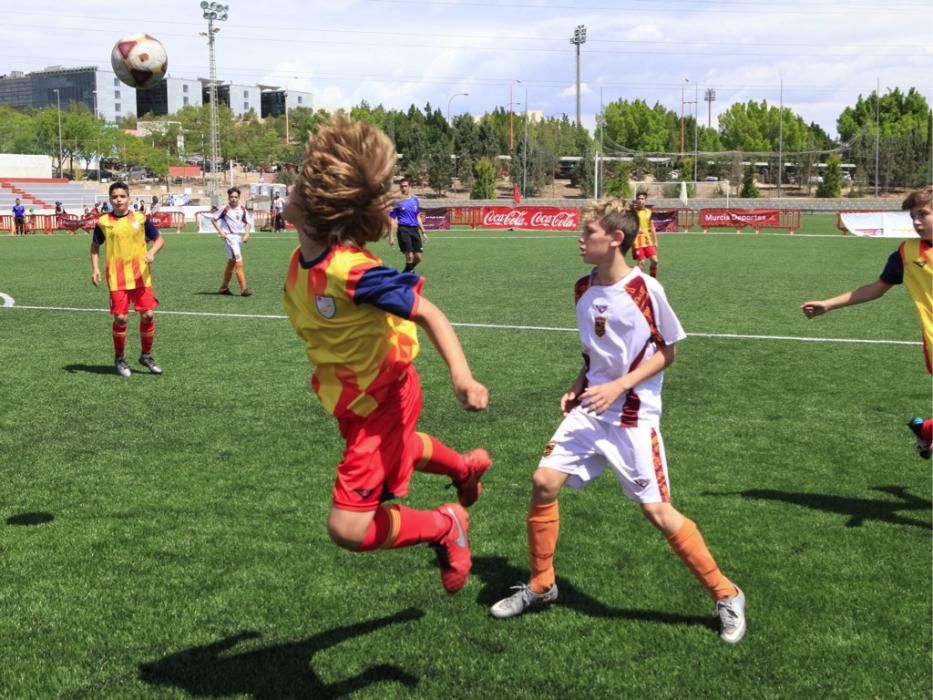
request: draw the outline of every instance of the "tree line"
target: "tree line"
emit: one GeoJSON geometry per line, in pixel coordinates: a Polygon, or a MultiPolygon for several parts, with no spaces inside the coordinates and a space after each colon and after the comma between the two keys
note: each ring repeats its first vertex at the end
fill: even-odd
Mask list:
{"type": "MultiPolygon", "coordinates": [[[[609,156],[601,168],[602,192],[630,195],[630,180],[702,179],[711,176],[739,183],[753,196],[756,180],[776,181],[781,170],[785,184],[821,182],[816,195],[836,196],[836,172],[842,162],[855,164],[851,193],[918,186],[930,182],[933,145],[930,104],[915,88],[859,96],[855,104],[844,109],[837,119],[838,141],[788,108],[752,100],[731,105],[712,126],[704,126],[691,115],[682,116],[658,103],[652,106],[642,100],[618,100],[605,106],[593,133],[576,126],[565,116],[526,120],[526,114],[500,108],[476,118],[462,113],[449,123],[440,109],[430,104],[401,111],[362,103],[350,110],[351,116],[380,126],[396,144],[401,173],[441,194],[451,189],[455,180],[475,198],[494,198],[496,183],[506,176],[531,196],[541,193],[561,171],[561,156],[576,157],[569,177],[585,197],[593,195],[596,157],[609,156]]],[[[90,169],[100,154],[103,163],[125,171],[130,165],[143,166],[159,176],[167,175],[169,166],[204,161],[209,142],[209,107],[189,107],[167,117],[127,117],[114,124],[96,118],[84,104],[72,102],[59,113],[55,107],[19,110],[0,105],[0,152],[50,155],[56,165],[73,176],[90,169]]],[[[326,111],[294,108],[285,116],[260,119],[252,112],[236,117],[226,105],[218,106],[218,120],[223,158],[251,167],[300,162],[304,141],[330,116],[326,111]]]]}

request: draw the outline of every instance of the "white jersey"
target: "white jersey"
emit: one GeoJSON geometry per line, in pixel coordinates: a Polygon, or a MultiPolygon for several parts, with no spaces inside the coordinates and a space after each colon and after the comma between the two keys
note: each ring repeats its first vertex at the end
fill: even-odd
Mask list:
{"type": "MultiPolygon", "coordinates": [[[[577,322],[587,368],[587,386],[602,384],[619,378],[635,368],[659,351],[660,347],[673,344],[685,338],[686,334],[668,302],[662,286],[653,278],[642,274],[637,268],[633,269],[614,285],[599,285],[595,283],[595,271],[577,282],[575,290],[577,322]]],[[[658,426],[661,414],[661,394],[664,372],[659,372],[620,397],[599,418],[623,427],[658,426]]]]}
{"type": "Polygon", "coordinates": [[[272,200],[272,208],[275,214],[282,214],[284,210],[285,203],[283,198],[279,197],[272,200]]]}
{"type": "Polygon", "coordinates": [[[222,231],[227,235],[242,236],[248,229],[251,223],[246,209],[242,205],[236,207],[224,206],[213,215],[213,218],[218,221],[222,231]]]}

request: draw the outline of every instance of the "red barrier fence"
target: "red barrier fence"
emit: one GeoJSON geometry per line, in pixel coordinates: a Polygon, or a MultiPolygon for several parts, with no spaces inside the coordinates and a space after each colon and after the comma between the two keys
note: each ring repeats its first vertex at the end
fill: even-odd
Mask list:
{"type": "Polygon", "coordinates": [[[474,229],[482,225],[482,207],[465,206],[449,207],[451,225],[467,225],[474,229]]]}
{"type": "Polygon", "coordinates": [[[757,235],[763,229],[787,229],[792,234],[800,228],[800,210],[758,209],[753,210],[747,209],[705,208],[700,210],[698,223],[705,234],[711,228],[722,227],[733,228],[740,234],[745,227],[752,227],[757,235]]]}

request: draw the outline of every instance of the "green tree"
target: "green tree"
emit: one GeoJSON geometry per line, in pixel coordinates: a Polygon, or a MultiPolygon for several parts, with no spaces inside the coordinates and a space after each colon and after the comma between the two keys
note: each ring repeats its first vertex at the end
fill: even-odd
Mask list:
{"type": "Polygon", "coordinates": [[[633,197],[631,185],[631,165],[628,161],[615,164],[611,172],[607,175],[607,179],[605,185],[605,191],[607,195],[629,199],[633,197]]]}
{"type": "Polygon", "coordinates": [[[427,182],[438,196],[443,196],[445,190],[452,186],[454,169],[452,155],[449,141],[445,139],[435,143],[428,156],[427,167],[427,182]]]}
{"type": "Polygon", "coordinates": [[[756,175],[753,164],[745,168],[745,169],[740,196],[744,198],[758,198],[760,195],[756,181],[756,175]]]}
{"type": "Polygon", "coordinates": [[[474,164],[473,181],[473,185],[470,194],[470,199],[495,199],[496,195],[496,168],[492,161],[487,158],[481,158],[474,164]]]}
{"type": "Polygon", "coordinates": [[[822,176],[822,180],[819,184],[815,195],[820,198],[837,198],[841,196],[843,180],[841,166],[841,159],[838,154],[832,154],[827,161],[827,165],[822,176]]]}

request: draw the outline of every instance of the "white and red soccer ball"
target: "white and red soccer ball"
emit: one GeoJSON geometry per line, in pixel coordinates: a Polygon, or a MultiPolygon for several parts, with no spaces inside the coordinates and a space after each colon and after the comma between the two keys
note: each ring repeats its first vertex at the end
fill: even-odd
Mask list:
{"type": "Polygon", "coordinates": [[[121,81],[133,88],[142,89],[152,88],[163,80],[166,76],[168,65],[167,54],[163,45],[156,38],[144,33],[134,35],[118,40],[112,49],[111,62],[114,72],[121,81]]]}

